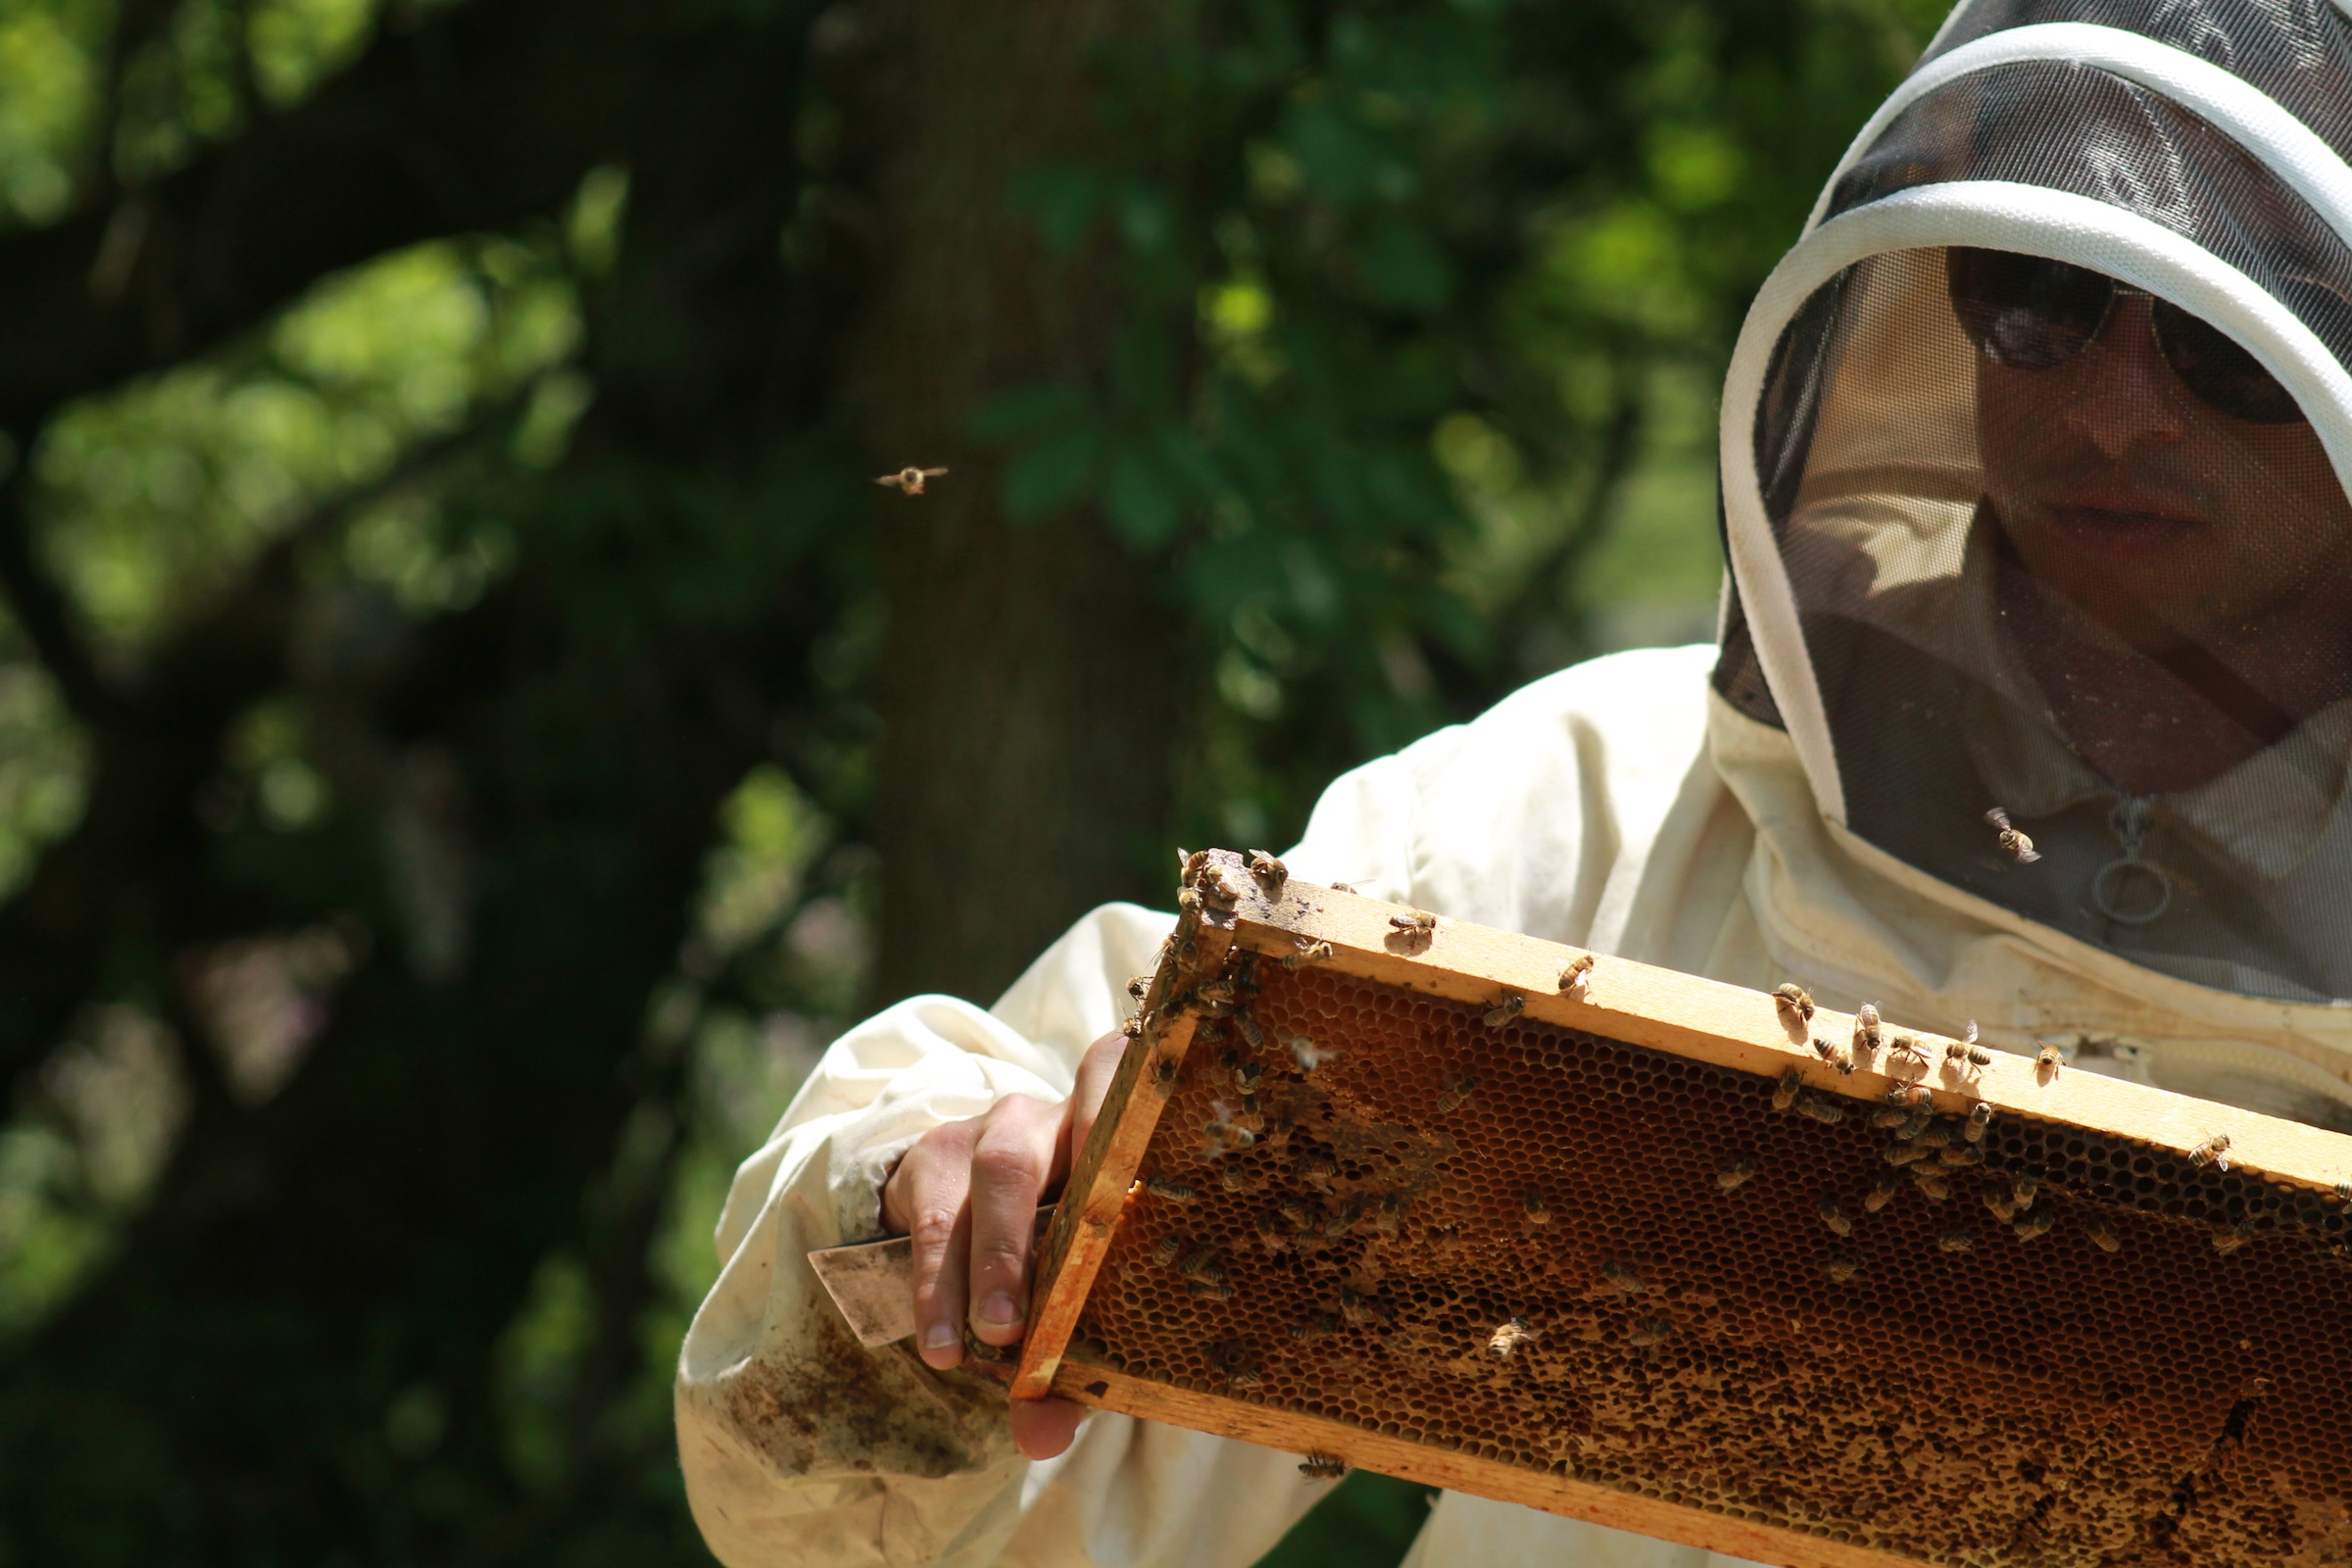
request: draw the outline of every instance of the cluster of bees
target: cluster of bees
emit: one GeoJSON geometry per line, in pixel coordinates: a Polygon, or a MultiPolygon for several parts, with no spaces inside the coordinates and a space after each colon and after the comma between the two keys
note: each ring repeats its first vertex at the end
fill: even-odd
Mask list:
{"type": "MultiPolygon", "coordinates": [[[[1949,1201],[1955,1178],[1984,1162],[1981,1146],[1995,1112],[1988,1102],[1978,1099],[1964,1116],[1937,1113],[1926,1081],[1940,1060],[1949,1088],[1965,1092],[1992,1060],[1970,1020],[1961,1039],[1945,1043],[1939,1054],[1915,1037],[1886,1031],[1875,1004],[1857,1009],[1850,1045],[1843,1048],[1815,1036],[1810,1042],[1816,1054],[1844,1074],[1884,1051],[1883,1072],[1897,1081],[1870,1124],[1894,1136],[1882,1154],[1896,1173],[1881,1177],[1861,1202],[1864,1212],[1877,1213],[1894,1199],[1906,1175],[1929,1201],[1949,1201]]],[[[2035,1240],[2056,1228],[2056,1215],[2034,1207],[2041,1179],[2028,1172],[2013,1176],[2006,1191],[1988,1184],[1979,1192],[1984,1206],[2021,1241],[2035,1240]]],[[[1802,1074],[1791,1066],[1774,1087],[1773,1110],[1797,1113],[1833,1125],[1843,1122],[1850,1102],[1804,1088],[1802,1074]]],[[[1792,1022],[1809,1024],[1817,1008],[1803,988],[1788,981],[1773,992],[1777,1007],[1792,1022]]],[[[2230,1170],[2230,1136],[2219,1133],[2201,1142],[2187,1156],[2192,1167],[2230,1170]]],[[[2252,1217],[2214,1231],[2215,1250],[2229,1256],[2260,1232],[2252,1217]]],[[[1838,1199],[1823,1197],[1817,1210],[1822,1222],[1838,1238],[1852,1235],[1852,1218],[1838,1199]]],[[[2102,1252],[2118,1252],[2123,1241],[2108,1221],[2094,1214],[2083,1220],[2084,1234],[2102,1252]]],[[[1755,1156],[1740,1154],[1717,1175],[1718,1186],[1728,1193],[1755,1174],[1755,1156]]],[[[2046,1082],[2060,1070],[2063,1058],[2058,1047],[2037,1043],[2035,1074],[2046,1082]]],[[[1941,1250],[1960,1253],[1974,1249],[1974,1234],[1963,1227],[1944,1231],[1937,1240],[1941,1250]]],[[[1838,1255],[1824,1264],[1833,1280],[1846,1282],[1859,1270],[1852,1258],[1838,1255]]],[[[2352,1199],[2352,1182],[2338,1192],[2352,1199]]]]}

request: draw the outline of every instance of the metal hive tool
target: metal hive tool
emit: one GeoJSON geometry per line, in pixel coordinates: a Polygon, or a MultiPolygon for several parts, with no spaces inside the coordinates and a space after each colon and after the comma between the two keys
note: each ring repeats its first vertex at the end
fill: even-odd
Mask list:
{"type": "Polygon", "coordinates": [[[1792,1567],[1815,1564],[2342,1563],[2352,1556],[2352,1226],[2335,1185],[2352,1167],[2352,1139],[2002,1054],[1981,1066],[1892,1023],[1843,1071],[1854,1020],[1733,987],[1415,912],[1292,880],[1214,851],[1191,861],[1184,906],[1104,1109],[1054,1216],[1015,1386],[1792,1567]],[[1926,1087],[1935,1114],[1883,1127],[1891,1089],[1926,1087]]]}

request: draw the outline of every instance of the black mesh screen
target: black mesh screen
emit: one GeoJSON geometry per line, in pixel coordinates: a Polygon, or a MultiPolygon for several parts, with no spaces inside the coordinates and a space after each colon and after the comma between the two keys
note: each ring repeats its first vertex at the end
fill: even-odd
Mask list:
{"type": "Polygon", "coordinates": [[[2303,1000],[2352,996],[2352,831],[2339,808],[2352,733],[2352,507],[2309,424],[2261,413],[2261,369],[2178,308],[2035,259],[1927,249],[1872,258],[1824,287],[1783,337],[1754,427],[1769,514],[1792,584],[1854,831],[1932,875],[2162,971],[2239,992],[2303,1000]],[[1998,807],[2033,845],[2005,844],[1985,813],[1998,807]]]}

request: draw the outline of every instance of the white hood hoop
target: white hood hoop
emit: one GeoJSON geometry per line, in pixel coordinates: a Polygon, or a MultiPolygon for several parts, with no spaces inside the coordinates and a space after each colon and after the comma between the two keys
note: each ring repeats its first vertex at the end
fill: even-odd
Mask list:
{"type": "Polygon", "coordinates": [[[1843,828],[1848,816],[1825,709],[1802,635],[1795,598],[1763,504],[1754,449],[1754,422],[1773,352],[1787,326],[1814,292],[1854,263],[1896,252],[1966,244],[2046,257],[2109,274],[2176,302],[2217,326],[2243,347],[2294,396],[2319,435],[2340,482],[2352,493],[2352,376],[2302,319],[2246,274],[2177,232],[2106,202],[2047,187],[2005,181],[1964,181],[1915,187],[1857,208],[1815,227],[1783,259],[1760,290],[1738,338],[1723,396],[1719,446],[1728,545],[1738,593],[1754,629],[1755,652],[1824,816],[1843,828]]]}

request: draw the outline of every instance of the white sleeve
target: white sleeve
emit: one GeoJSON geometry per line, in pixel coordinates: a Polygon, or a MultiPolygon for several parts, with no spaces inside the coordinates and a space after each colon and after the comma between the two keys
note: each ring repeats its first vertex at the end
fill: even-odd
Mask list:
{"type": "Polygon", "coordinates": [[[1243,1568],[1271,1545],[1321,1490],[1298,1475],[1296,1457],[1108,1415],[1093,1415],[1061,1460],[1033,1467],[1010,1446],[999,1397],[959,1373],[935,1374],[902,1347],[869,1352],[850,1335],[805,1260],[808,1250],[878,1235],[880,1183],[906,1147],[935,1125],[979,1114],[1005,1093],[1065,1098],[1085,1048],[1124,1020],[1128,978],[1149,971],[1174,917],[1129,906],[1107,906],[1079,921],[988,1012],[952,997],[913,997],[862,1023],[833,1044],[763,1148],[738,1169],[716,1231],[723,1271],[686,1334],[673,1396],[680,1450],[691,1508],[710,1547],[728,1568],[910,1568],[919,1564],[1025,1563],[1131,1568],[1243,1568]]]}

